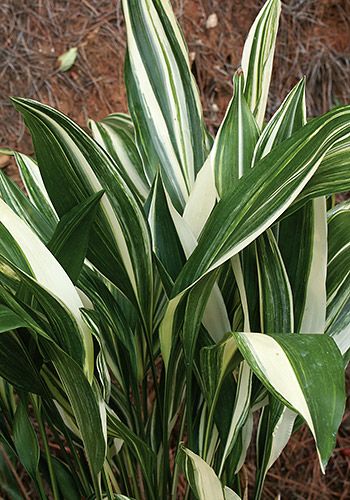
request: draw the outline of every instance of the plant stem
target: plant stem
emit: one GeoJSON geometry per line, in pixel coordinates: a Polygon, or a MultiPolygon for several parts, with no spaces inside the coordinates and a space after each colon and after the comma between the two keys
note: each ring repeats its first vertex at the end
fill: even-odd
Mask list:
{"type": "Polygon", "coordinates": [[[49,447],[46,433],[45,428],[40,410],[34,397],[32,396],[30,397],[33,409],[39,426],[39,430],[42,438],[46,457],[50,478],[52,489],[53,496],[54,500],[59,500],[59,495],[56,478],[54,473],[51,456],[49,447]]]}
{"type": "Polygon", "coordinates": [[[39,495],[41,500],[47,500],[47,497],[45,492],[44,487],[41,476],[39,473],[39,471],[37,471],[36,476],[37,477],[33,478],[35,482],[38,489],[39,495]]]}

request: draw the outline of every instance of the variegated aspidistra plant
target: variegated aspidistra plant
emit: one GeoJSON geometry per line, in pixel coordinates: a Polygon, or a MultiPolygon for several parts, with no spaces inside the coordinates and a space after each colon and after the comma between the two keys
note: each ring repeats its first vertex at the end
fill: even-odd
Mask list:
{"type": "Polygon", "coordinates": [[[334,193],[350,190],[350,106],[337,107],[320,117],[307,120],[303,79],[289,93],[267,124],[265,115],[280,9],[280,0],[267,0],[252,27],[243,50],[241,67],[233,77],[233,95],[216,136],[212,137],[205,125],[196,83],[190,68],[186,45],[168,0],[122,0],[127,36],[125,78],[130,116],[118,112],[90,125],[90,135],[58,110],[26,98],[12,98],[32,136],[36,159],[18,152],[14,153],[27,195],[0,171],[0,392],[1,396],[0,433],[3,461],[0,472],[4,488],[24,497],[26,485],[5,464],[21,462],[42,499],[106,498],[232,500],[247,496],[247,486],[240,472],[256,425],[256,481],[249,494],[260,499],[266,474],[293,434],[305,421],[313,435],[323,472],[332,453],[345,405],[344,372],[350,354],[350,201],[336,204],[334,193]]]}

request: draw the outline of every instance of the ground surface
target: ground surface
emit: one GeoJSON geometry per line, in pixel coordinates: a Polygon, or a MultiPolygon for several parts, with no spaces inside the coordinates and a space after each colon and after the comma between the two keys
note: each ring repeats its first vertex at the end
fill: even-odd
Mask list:
{"type": "MultiPolygon", "coordinates": [[[[100,119],[112,111],[128,111],[123,80],[123,63],[125,48],[125,35],[120,0],[1,0],[0,5],[0,146],[7,146],[28,153],[32,152],[30,139],[8,99],[12,95],[35,98],[56,107],[85,127],[88,118],[100,119]],[[72,69],[66,73],[58,72],[57,57],[71,47],[78,47],[78,57],[72,69]]],[[[304,74],[307,78],[308,106],[310,115],[320,113],[341,102],[350,102],[350,0],[286,0],[283,10],[269,108],[269,114],[274,111],[289,89],[304,74]]],[[[205,117],[210,127],[215,131],[223,115],[232,90],[231,80],[234,70],[238,67],[244,38],[262,2],[257,0],[172,0],[188,43],[194,72],[201,92],[205,117]],[[208,29],[205,24],[211,14],[216,14],[218,26],[208,29]]],[[[348,410],[338,436],[337,447],[325,477],[321,477],[311,436],[305,428],[294,436],[280,459],[268,474],[264,497],[271,500],[280,492],[283,499],[350,499],[350,414],[348,410]]],[[[0,156],[0,166],[5,167],[10,175],[16,175],[12,165],[0,156]]],[[[245,471],[249,480],[253,478],[254,466],[252,461],[245,471]]]]}

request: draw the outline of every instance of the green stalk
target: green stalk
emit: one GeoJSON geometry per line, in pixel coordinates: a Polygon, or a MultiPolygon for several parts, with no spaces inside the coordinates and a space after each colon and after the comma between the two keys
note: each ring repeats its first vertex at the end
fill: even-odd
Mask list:
{"type": "Polygon", "coordinates": [[[98,479],[99,478],[92,474],[91,475],[93,483],[94,491],[96,500],[102,500],[102,495],[101,490],[100,483],[98,479]]]}
{"type": "Polygon", "coordinates": [[[45,492],[44,487],[40,473],[37,471],[35,478],[33,478],[37,487],[39,495],[41,500],[47,500],[47,497],[45,492]]]}
{"type": "Polygon", "coordinates": [[[204,460],[206,460],[207,452],[208,454],[209,443],[212,432],[213,424],[214,420],[214,416],[217,400],[217,396],[216,396],[211,406],[208,416],[206,430],[203,448],[203,456],[204,460]]]}
{"type": "Polygon", "coordinates": [[[140,492],[139,491],[137,479],[134,472],[136,467],[132,464],[130,456],[129,451],[126,447],[125,449],[126,461],[127,465],[128,475],[131,480],[133,489],[133,493],[132,493],[136,498],[136,500],[141,500],[140,492]]]}
{"type": "Polygon", "coordinates": [[[105,467],[103,467],[102,471],[102,475],[103,481],[105,485],[106,495],[108,499],[109,500],[113,500],[113,492],[110,480],[105,470],[105,467]]]}
{"type": "Polygon", "coordinates": [[[48,467],[51,484],[53,496],[54,500],[59,500],[59,495],[56,478],[54,473],[50,451],[46,433],[44,424],[40,410],[34,397],[31,394],[30,398],[35,415],[37,421],[39,426],[39,430],[42,438],[46,458],[48,467]]]}
{"type": "Polygon", "coordinates": [[[163,422],[163,439],[162,437],[163,446],[162,467],[161,486],[160,490],[162,493],[162,498],[167,498],[167,492],[171,489],[170,472],[169,449],[168,423],[169,417],[169,404],[170,384],[174,383],[175,376],[174,369],[176,357],[178,349],[173,348],[169,360],[167,371],[165,375],[164,390],[163,422]]]}
{"type": "Polygon", "coordinates": [[[192,407],[192,370],[190,366],[186,362],[186,409],[185,409],[187,425],[188,445],[191,450],[193,447],[193,435],[192,428],[193,430],[192,407]]]}

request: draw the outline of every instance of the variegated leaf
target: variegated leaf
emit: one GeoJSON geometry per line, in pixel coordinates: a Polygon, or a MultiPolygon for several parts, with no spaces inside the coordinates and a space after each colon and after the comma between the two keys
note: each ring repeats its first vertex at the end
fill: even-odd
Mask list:
{"type": "Polygon", "coordinates": [[[21,261],[25,267],[20,266],[23,270],[33,276],[39,286],[45,289],[56,299],[58,299],[73,317],[79,330],[84,346],[84,363],[85,371],[90,381],[91,381],[93,373],[93,345],[91,332],[83,320],[79,309],[84,306],[73,284],[64,270],[58,262],[27,224],[23,221],[0,199],[0,227],[2,235],[6,230],[11,236],[14,242],[9,242],[6,255],[4,247],[0,248],[0,253],[12,261],[11,251],[13,252],[17,260],[16,252],[21,254],[20,257],[21,261]]]}
{"type": "Polygon", "coordinates": [[[107,192],[101,200],[91,232],[87,257],[97,269],[119,287],[126,296],[138,306],[146,328],[149,329],[153,309],[152,300],[153,285],[152,254],[148,225],[141,207],[119,167],[105,151],[79,127],[66,116],[50,107],[31,100],[15,98],[15,105],[21,111],[32,134],[36,155],[43,180],[52,202],[60,217],[80,202],[103,189],[107,192]]]}
{"type": "Polygon", "coordinates": [[[258,137],[259,132],[253,115],[248,106],[243,94],[244,78],[242,71],[238,71],[234,78],[234,94],[227,108],[226,114],[215,139],[210,155],[210,160],[214,169],[216,186],[220,199],[224,198],[226,194],[230,192],[238,180],[250,169],[254,150],[258,137]]]}
{"type": "Polygon", "coordinates": [[[181,461],[186,478],[195,496],[199,500],[225,500],[223,488],[220,481],[213,470],[203,459],[187,448],[182,445],[180,445],[177,456],[177,460],[181,461]]]}
{"type": "Polygon", "coordinates": [[[123,6],[127,32],[128,50],[126,61],[126,79],[129,107],[135,126],[138,144],[143,157],[146,175],[151,183],[160,168],[165,187],[176,209],[181,213],[193,185],[196,175],[202,166],[207,152],[206,137],[197,87],[191,72],[184,42],[168,2],[164,3],[159,0],[123,0],[123,6]]]}
{"type": "Polygon", "coordinates": [[[242,250],[273,224],[295,199],[316,171],[323,157],[336,141],[346,135],[350,121],[350,107],[345,107],[331,111],[322,117],[314,120],[295,133],[258,162],[255,168],[245,175],[227,197],[219,202],[210,216],[200,236],[197,246],[182,270],[174,286],[173,298],[169,305],[160,332],[163,356],[167,363],[171,347],[172,331],[169,327],[173,324],[172,317],[184,293],[206,274],[213,270],[242,250]]]}
{"type": "Polygon", "coordinates": [[[262,127],[264,119],[271,76],[275,46],[281,8],[281,4],[280,0],[267,0],[253,24],[250,30],[244,46],[242,57],[242,68],[246,79],[245,90],[245,95],[247,102],[255,117],[259,127],[262,127]]]}
{"type": "Polygon", "coordinates": [[[325,335],[310,335],[286,334],[273,336],[250,333],[234,333],[233,336],[242,354],[256,375],[269,390],[272,394],[293,410],[298,412],[306,421],[316,441],[321,467],[323,471],[335,446],[335,437],[343,415],[345,400],[343,365],[341,353],[333,340],[325,335]],[[327,373],[323,368],[327,359],[327,373]]]}
{"type": "Polygon", "coordinates": [[[135,132],[133,124],[129,116],[121,113],[115,113],[108,116],[98,123],[90,119],[89,123],[94,139],[109,153],[123,171],[142,201],[146,199],[149,193],[149,185],[144,172],[141,158],[135,143],[135,132]]]}
{"type": "Polygon", "coordinates": [[[350,280],[350,201],[346,201],[336,206],[328,214],[329,249],[327,273],[327,309],[326,330],[327,334],[332,336],[337,344],[342,353],[348,362],[350,349],[350,288],[349,284],[350,280]]]}

